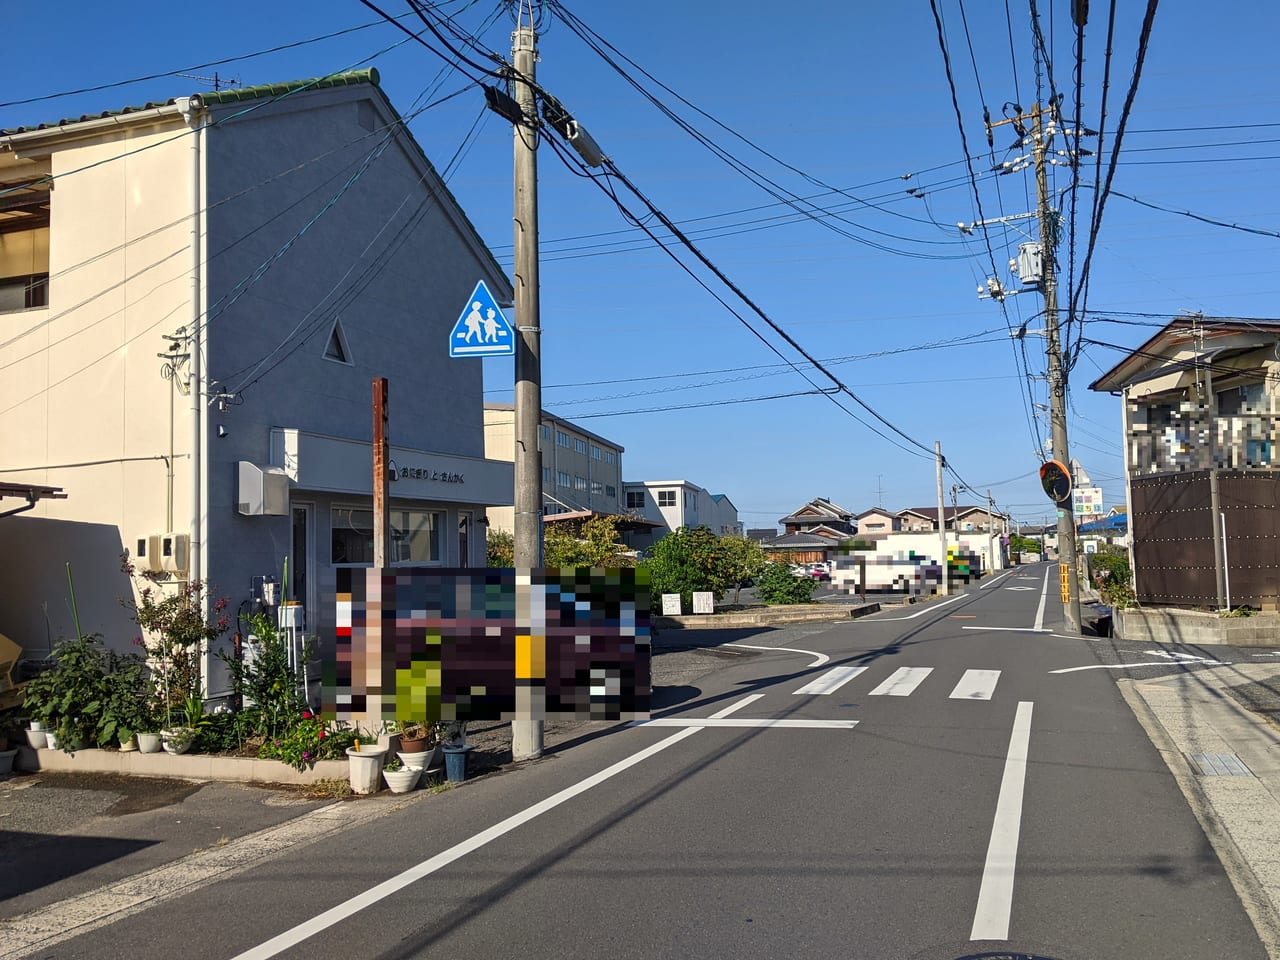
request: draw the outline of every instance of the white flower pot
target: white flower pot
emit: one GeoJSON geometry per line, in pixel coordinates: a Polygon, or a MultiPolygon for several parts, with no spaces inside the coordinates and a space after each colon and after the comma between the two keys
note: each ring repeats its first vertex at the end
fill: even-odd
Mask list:
{"type": "Polygon", "coordinates": [[[353,746],[345,750],[349,760],[349,778],[351,787],[354,793],[364,795],[376,793],[380,787],[383,762],[387,751],[383,749],[365,747],[357,752],[353,746]]]}
{"type": "Polygon", "coordinates": [[[190,728],[179,728],[168,731],[159,731],[164,751],[174,755],[186,754],[193,746],[196,735],[196,731],[190,728]]]}
{"type": "Polygon", "coordinates": [[[57,734],[51,731],[45,731],[45,737],[47,748],[51,750],[58,750],[58,743],[57,734]]]}
{"type": "Polygon", "coordinates": [[[135,736],[131,734],[128,738],[119,741],[121,752],[136,752],[138,748],[135,736]]]}
{"type": "Polygon", "coordinates": [[[443,763],[441,748],[438,744],[434,748],[424,751],[411,753],[399,752],[398,756],[406,768],[411,768],[425,771],[438,767],[443,763]]]}
{"type": "Polygon", "coordinates": [[[144,753],[155,753],[161,751],[161,736],[157,733],[138,733],[136,736],[139,752],[144,753]]]}
{"type": "Polygon", "coordinates": [[[383,770],[382,775],[393,793],[405,793],[413,789],[422,773],[420,768],[405,767],[399,770],[383,770]]]}
{"type": "Polygon", "coordinates": [[[47,733],[42,730],[37,730],[33,723],[33,727],[25,732],[27,742],[29,747],[36,750],[47,747],[47,733]]]}

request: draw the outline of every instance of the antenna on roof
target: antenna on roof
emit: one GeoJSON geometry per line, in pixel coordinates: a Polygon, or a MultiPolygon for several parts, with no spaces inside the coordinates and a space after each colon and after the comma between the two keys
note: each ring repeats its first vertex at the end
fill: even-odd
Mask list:
{"type": "Polygon", "coordinates": [[[215,92],[219,91],[224,87],[228,88],[242,85],[240,78],[221,78],[216,71],[213,77],[206,77],[197,75],[183,74],[176,74],[180,77],[197,81],[211,86],[215,92]]]}

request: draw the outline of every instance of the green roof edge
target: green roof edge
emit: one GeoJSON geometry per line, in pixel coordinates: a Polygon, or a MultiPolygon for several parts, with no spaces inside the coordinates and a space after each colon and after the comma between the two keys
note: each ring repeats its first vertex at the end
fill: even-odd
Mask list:
{"type": "Polygon", "coordinates": [[[380,77],[376,68],[371,67],[361,70],[351,71],[315,78],[279,83],[266,84],[202,93],[197,95],[205,105],[241,102],[288,95],[306,90],[331,88],[364,84],[380,85],[380,77]]]}

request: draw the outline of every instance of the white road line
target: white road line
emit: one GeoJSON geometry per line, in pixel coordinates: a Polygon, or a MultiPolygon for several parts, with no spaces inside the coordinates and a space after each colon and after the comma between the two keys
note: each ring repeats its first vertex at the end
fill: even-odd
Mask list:
{"type": "Polygon", "coordinates": [[[991,700],[1001,674],[999,670],[970,669],[966,671],[950,695],[949,699],[991,700]]]}
{"type": "Polygon", "coordinates": [[[1044,633],[1049,632],[1047,628],[1036,628],[1030,627],[1026,628],[1016,627],[984,626],[962,626],[963,630],[1005,631],[1012,632],[1021,632],[1044,633]]]}
{"type": "Polygon", "coordinates": [[[1008,940],[1017,852],[1020,831],[1033,702],[1020,702],[1017,708],[1000,790],[970,940],[1008,940]]]}
{"type": "Polygon", "coordinates": [[[1009,570],[984,584],[979,587],[980,590],[984,590],[993,585],[1013,573],[1013,570],[1009,570]]]}
{"type": "MultiPolygon", "coordinates": [[[[236,956],[233,960],[268,960],[432,874],[532,820],[698,732],[698,726],[683,729],[579,782],[546,798],[428,859],[259,945],[236,956]]],[[[714,719],[721,719],[761,698],[762,693],[736,701],[714,715],[714,719]]]]}
{"type": "Polygon", "coordinates": [[[852,729],[860,721],[852,720],[817,720],[758,718],[695,718],[669,717],[642,721],[635,721],[629,725],[644,726],[709,728],[769,728],[820,729],[852,729]]]}
{"type": "Polygon", "coordinates": [[[904,667],[898,669],[885,681],[870,692],[869,696],[891,696],[902,697],[909,696],[934,669],[930,667],[904,667]]]}
{"type": "Polygon", "coordinates": [[[867,666],[838,666],[828,671],[795,691],[793,695],[828,695],[834,692],[866,670],[867,666]]]}
{"type": "Polygon", "coordinates": [[[1126,669],[1151,666],[1179,667],[1231,665],[1227,662],[1217,661],[1173,661],[1163,660],[1145,662],[1118,664],[1097,664],[1067,668],[1049,671],[1050,674],[1064,674],[1095,669],[1126,669]]]}
{"type": "Polygon", "coordinates": [[[812,668],[823,666],[831,660],[829,656],[818,652],[794,648],[761,646],[738,643],[724,643],[719,646],[772,652],[797,653],[808,655],[815,658],[814,662],[808,665],[812,668]]]}
{"type": "Polygon", "coordinates": [[[928,605],[916,613],[900,617],[880,617],[874,616],[866,618],[869,622],[881,622],[902,621],[915,619],[937,608],[953,602],[962,598],[965,594],[957,594],[956,596],[934,603],[928,605]]]}
{"type": "Polygon", "coordinates": [[[1042,589],[1041,597],[1039,603],[1034,627],[1038,631],[1042,629],[1050,574],[1053,570],[1052,566],[1047,568],[1042,589]]]}

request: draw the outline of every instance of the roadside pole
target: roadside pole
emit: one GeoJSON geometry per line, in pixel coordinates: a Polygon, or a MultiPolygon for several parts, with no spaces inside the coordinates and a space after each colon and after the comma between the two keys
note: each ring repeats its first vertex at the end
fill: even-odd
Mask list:
{"type": "Polygon", "coordinates": [[[944,460],[942,455],[940,441],[935,441],[935,445],[937,480],[938,516],[940,536],[941,562],[941,574],[940,595],[945,596],[949,594],[949,587],[947,547],[947,535],[946,531],[943,476],[944,460]]]}
{"type": "MultiPolygon", "coordinates": [[[[1042,111],[1038,103],[1033,114],[1033,150],[1037,189],[1037,213],[1039,221],[1047,343],[1053,456],[1070,469],[1070,456],[1067,437],[1066,378],[1060,344],[1054,247],[1054,231],[1050,208],[1046,169],[1047,153],[1042,111]]],[[[1064,595],[1065,628],[1068,633],[1079,633],[1081,629],[1080,599],[1077,566],[1074,510],[1058,508],[1057,515],[1060,568],[1064,567],[1067,589],[1064,595]]]]}
{"type": "Polygon", "coordinates": [[[388,521],[389,475],[388,471],[389,449],[387,437],[389,386],[387,378],[375,378],[372,383],[373,435],[373,455],[372,459],[373,481],[373,533],[374,569],[381,569],[388,566],[389,525],[388,521]]]}
{"type": "MultiPolygon", "coordinates": [[[[536,75],[536,36],[531,9],[528,26],[524,22],[525,4],[521,4],[518,25],[512,36],[515,72],[511,87],[524,118],[514,124],[514,281],[516,340],[514,400],[515,440],[514,563],[517,570],[529,571],[543,566],[542,477],[539,432],[541,409],[540,325],[537,181],[536,149],[539,132],[533,83],[536,75]]],[[[543,755],[543,720],[517,719],[512,721],[512,752],[514,761],[535,759],[543,755]]],[[[542,679],[529,676],[517,685],[516,714],[528,717],[532,711],[532,683],[542,679]]],[[[545,662],[540,649],[526,652],[531,665],[545,662]]],[[[545,636],[529,636],[530,646],[545,644],[545,636]]]]}

